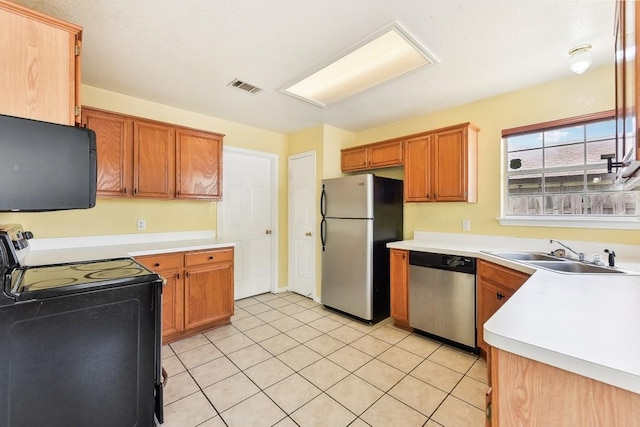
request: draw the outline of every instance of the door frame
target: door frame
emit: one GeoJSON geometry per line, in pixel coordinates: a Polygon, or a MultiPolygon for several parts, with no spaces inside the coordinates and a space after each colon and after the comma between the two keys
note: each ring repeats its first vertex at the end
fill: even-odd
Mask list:
{"type": "MultiPolygon", "coordinates": [[[[293,228],[291,211],[291,186],[289,185],[291,165],[291,161],[304,157],[311,156],[313,160],[314,168],[313,181],[314,179],[313,192],[313,217],[312,237],[313,257],[312,261],[313,271],[313,280],[311,292],[311,298],[318,302],[317,293],[317,288],[318,280],[317,274],[318,270],[317,223],[317,217],[318,213],[317,204],[318,200],[317,181],[317,168],[316,151],[314,150],[288,156],[288,178],[287,182],[288,192],[287,204],[288,218],[288,245],[289,251],[287,255],[288,265],[288,283],[292,277],[291,251],[293,237],[291,231],[293,228]]],[[[290,282],[288,288],[290,291],[290,282]]]]}
{"type": "MultiPolygon", "coordinates": [[[[278,205],[279,201],[278,194],[278,155],[260,151],[241,148],[225,145],[223,145],[223,157],[222,161],[223,167],[222,179],[224,176],[224,157],[226,153],[231,153],[261,158],[269,160],[271,176],[271,191],[272,195],[271,202],[272,228],[272,239],[271,248],[272,252],[270,285],[269,288],[271,293],[278,293],[278,287],[279,243],[279,228],[278,205]]],[[[222,217],[218,211],[218,206],[216,206],[216,213],[217,225],[216,236],[220,239],[224,239],[224,231],[222,228],[222,217]]],[[[224,191],[222,194],[222,200],[224,200],[224,191]]],[[[282,293],[287,289],[284,287],[282,293]]]]}

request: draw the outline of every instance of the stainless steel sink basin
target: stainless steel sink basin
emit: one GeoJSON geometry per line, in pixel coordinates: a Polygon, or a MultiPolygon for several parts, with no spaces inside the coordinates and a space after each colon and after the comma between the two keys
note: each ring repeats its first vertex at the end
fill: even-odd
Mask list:
{"type": "Polygon", "coordinates": [[[566,261],[564,259],[552,256],[545,253],[539,252],[502,252],[492,251],[487,253],[504,258],[511,260],[522,261],[554,261],[562,263],[566,261]]]}
{"type": "Polygon", "coordinates": [[[565,273],[590,274],[625,274],[625,272],[611,268],[578,262],[572,261],[527,261],[526,263],[534,266],[565,273]]]}

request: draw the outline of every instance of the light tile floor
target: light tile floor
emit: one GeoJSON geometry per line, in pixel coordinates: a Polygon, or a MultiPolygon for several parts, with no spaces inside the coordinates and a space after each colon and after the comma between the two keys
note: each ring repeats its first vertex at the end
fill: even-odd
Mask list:
{"type": "Polygon", "coordinates": [[[169,381],[165,390],[165,427],[270,426],[327,426],[478,427],[484,426],[484,405],[487,382],[487,364],[476,356],[394,327],[390,319],[371,326],[335,313],[309,299],[293,293],[261,295],[237,301],[231,324],[162,347],[163,365],[169,374],[169,381]]]}

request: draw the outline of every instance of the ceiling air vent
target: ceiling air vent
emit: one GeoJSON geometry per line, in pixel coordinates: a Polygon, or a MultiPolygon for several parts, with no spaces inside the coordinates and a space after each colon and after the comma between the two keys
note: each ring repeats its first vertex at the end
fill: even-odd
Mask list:
{"type": "Polygon", "coordinates": [[[228,82],[228,86],[237,88],[250,93],[254,94],[258,93],[262,91],[262,89],[248,83],[242,81],[236,78],[229,83],[228,82]]]}

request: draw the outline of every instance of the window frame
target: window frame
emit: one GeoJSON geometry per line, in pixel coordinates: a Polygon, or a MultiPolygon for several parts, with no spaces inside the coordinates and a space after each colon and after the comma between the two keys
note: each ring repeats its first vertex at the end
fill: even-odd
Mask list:
{"type": "Polygon", "coordinates": [[[529,133],[548,131],[573,125],[585,125],[589,123],[605,120],[616,119],[615,109],[604,111],[517,127],[502,130],[501,137],[501,203],[500,216],[498,220],[501,225],[512,226],[531,226],[554,227],[583,228],[624,229],[640,229],[640,201],[637,205],[635,215],[626,217],[603,215],[526,215],[511,216],[507,215],[508,183],[508,155],[507,138],[513,136],[529,133]]]}

